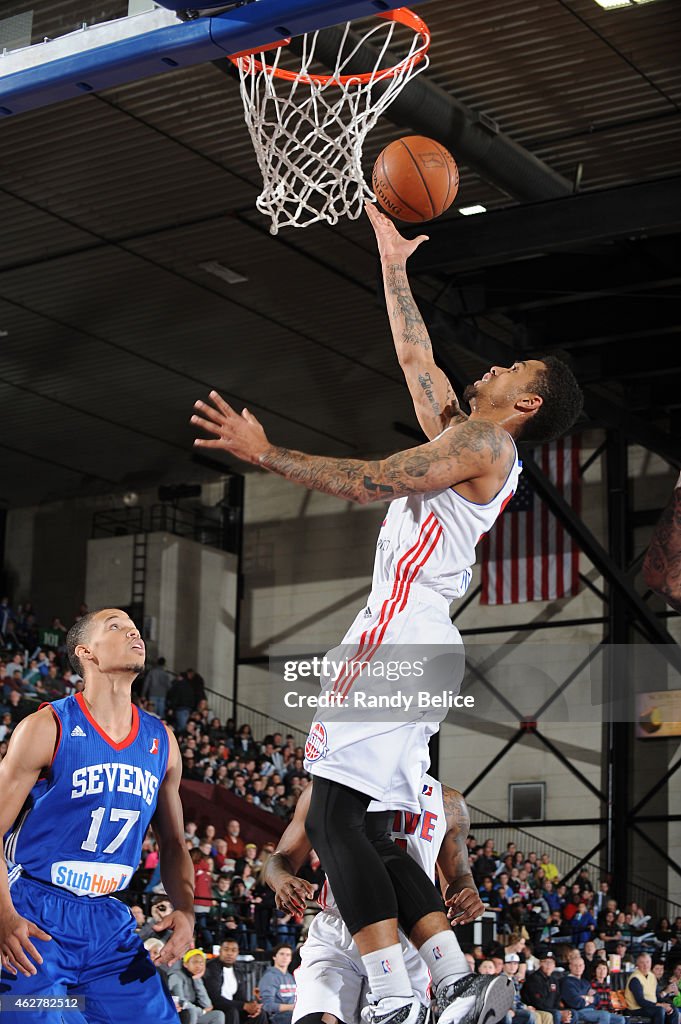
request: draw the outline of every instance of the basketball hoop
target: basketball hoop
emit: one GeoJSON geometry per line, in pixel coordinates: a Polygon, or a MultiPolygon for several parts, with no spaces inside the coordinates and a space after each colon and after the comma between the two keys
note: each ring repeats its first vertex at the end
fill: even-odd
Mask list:
{"type": "Polygon", "coordinates": [[[263,179],[263,190],[255,202],[258,210],[272,219],[271,234],[276,234],[281,226],[305,227],[323,219],[334,226],[341,216],[359,217],[365,200],[375,198],[365,180],[361,165],[363,142],[380,117],[410,80],[428,65],[429,31],[422,19],[405,7],[376,15],[382,21],[373,25],[359,37],[350,38],[352,23],[345,24],[332,73],[323,75],[311,70],[320,32],[308,33],[300,38],[302,49],[300,70],[292,72],[280,66],[282,51],[291,39],[275,42],[257,52],[234,53],[230,58],[239,70],[246,121],[263,179]],[[391,68],[382,67],[398,23],[415,32],[408,53],[391,68]],[[378,39],[372,71],[352,74],[352,62],[361,47],[378,39]]]}

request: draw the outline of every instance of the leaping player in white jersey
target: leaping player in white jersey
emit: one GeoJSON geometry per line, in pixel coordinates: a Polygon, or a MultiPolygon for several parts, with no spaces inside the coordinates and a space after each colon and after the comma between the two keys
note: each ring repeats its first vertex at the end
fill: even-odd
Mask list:
{"type": "MultiPolygon", "coordinates": [[[[388,843],[401,845],[430,878],[435,878],[436,866],[449,904],[459,897],[457,925],[472,921],[485,910],[470,871],[466,841],[470,822],[466,804],[460,793],[426,774],[421,781],[419,814],[399,811],[377,816],[372,813],[375,804],[370,805],[369,820],[376,821],[376,832],[385,832],[388,843]]],[[[368,982],[364,964],[341,917],[327,881],[318,898],[322,910],[312,921],[301,954],[301,966],[296,972],[297,995],[291,1024],[358,1024],[368,982]]],[[[314,898],[313,888],[308,882],[296,876],[312,848],[305,827],[312,786],[301,795],[294,816],[265,869],[265,880],[275,892],[277,907],[293,914],[303,913],[307,899],[314,898]]],[[[401,943],[413,991],[423,1008],[422,1021],[426,1021],[430,1000],[430,978],[424,962],[404,933],[400,930],[401,943]]],[[[497,995],[503,1000],[507,982],[501,974],[492,981],[500,991],[497,995]]],[[[460,954],[461,971],[468,971],[463,953],[460,954]]]]}
{"type": "MultiPolygon", "coordinates": [[[[461,640],[449,617],[449,602],[466,591],[478,539],[491,527],[515,488],[520,469],[515,440],[538,444],[556,438],[570,428],[583,408],[581,392],[569,368],[554,356],[515,361],[510,367],[494,366],[463,393],[472,411],[466,417],[447,377],[436,365],[427,331],[412,295],[406,272],[406,260],[427,237],[405,240],[390,221],[371,206],[366,209],[378,239],[389,317],[397,354],[427,443],[380,460],[324,458],[271,445],[259,421],[245,408],[239,416],[215,391],[210,394],[211,404],[198,401],[191,422],[212,436],[194,441],[198,447],[223,449],[246,461],[304,486],[359,503],[390,502],[380,537],[371,595],[343,640],[354,647],[358,663],[368,662],[389,645],[409,643],[436,644],[454,648],[461,640]]],[[[418,784],[429,763],[427,742],[438,725],[394,716],[390,722],[326,722],[323,715],[313,723],[307,747],[307,768],[316,777],[306,828],[327,873],[342,916],[362,956],[374,1003],[371,1020],[385,1024],[416,1024],[422,1007],[413,996],[397,932],[398,896],[394,879],[367,832],[366,812],[372,798],[396,810],[418,813],[418,784]]],[[[428,934],[419,951],[431,973],[442,1024],[457,1024],[483,996],[480,976],[462,976],[458,963],[458,945],[450,929],[428,934]]],[[[406,854],[400,868],[426,919],[437,922],[441,905],[434,885],[406,854]]],[[[352,671],[324,682],[334,692],[346,693],[355,681],[352,671]]]]}

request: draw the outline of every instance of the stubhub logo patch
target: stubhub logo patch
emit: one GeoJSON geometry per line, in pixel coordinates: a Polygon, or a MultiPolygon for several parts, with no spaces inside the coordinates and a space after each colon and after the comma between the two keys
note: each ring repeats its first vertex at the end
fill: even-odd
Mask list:
{"type": "Polygon", "coordinates": [[[51,880],[54,885],[62,887],[75,894],[94,897],[109,894],[125,888],[134,872],[130,865],[76,861],[62,861],[53,863],[51,867],[51,880]]]}

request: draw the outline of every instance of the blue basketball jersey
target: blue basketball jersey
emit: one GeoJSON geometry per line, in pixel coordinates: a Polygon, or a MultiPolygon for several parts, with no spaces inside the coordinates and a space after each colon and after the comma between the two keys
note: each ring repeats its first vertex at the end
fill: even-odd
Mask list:
{"type": "Polygon", "coordinates": [[[81,693],[54,702],[51,706],[58,721],[58,742],[51,766],[32,789],[24,808],[5,838],[5,853],[11,872],[20,868],[30,876],[63,888],[79,896],[102,896],[125,889],[139,863],[142,843],[156,807],[158,790],[167,769],[169,741],[162,721],[132,705],[132,725],[129,735],[118,744],[111,740],[92,717],[81,693]]]}

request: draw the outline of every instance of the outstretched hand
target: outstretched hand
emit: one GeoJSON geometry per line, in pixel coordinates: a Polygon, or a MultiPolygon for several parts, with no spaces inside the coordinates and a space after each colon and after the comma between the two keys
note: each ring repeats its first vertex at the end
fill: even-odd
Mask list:
{"type": "Polygon", "coordinates": [[[195,402],[196,413],[191,417],[191,423],[213,436],[212,439],[196,438],[193,444],[198,447],[221,449],[230,452],[242,461],[257,464],[261,455],[271,446],[259,421],[245,407],[240,415],[233,410],[216,391],[211,391],[209,397],[213,405],[199,401],[195,402]]]}
{"type": "Polygon", "coordinates": [[[428,240],[428,235],[420,235],[413,239],[406,239],[398,231],[394,223],[386,216],[380,212],[375,204],[365,202],[365,210],[374,230],[377,239],[379,254],[382,260],[393,260],[406,261],[423,242],[428,240]]]}

